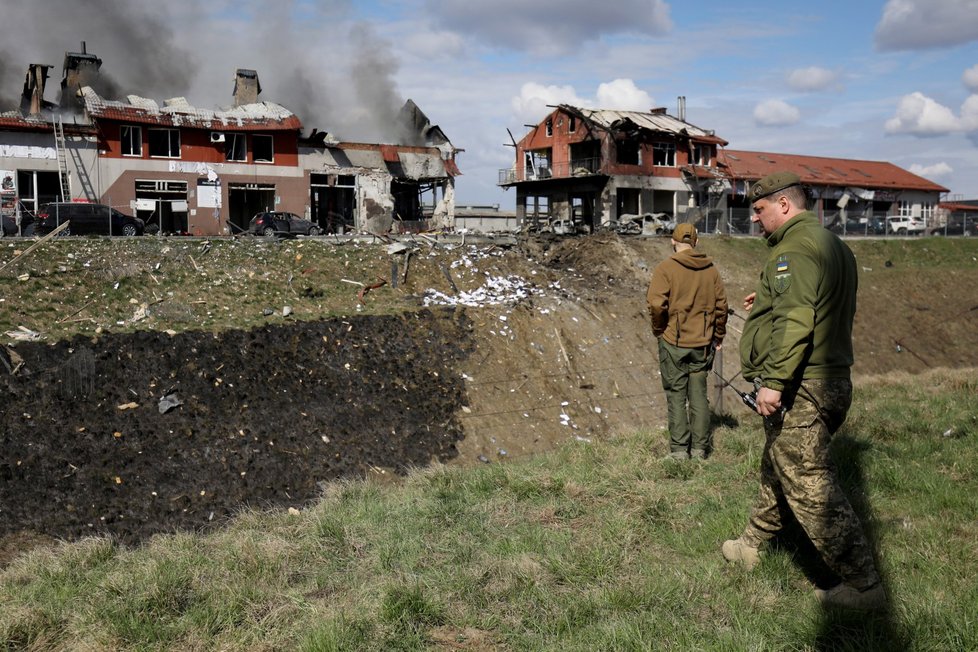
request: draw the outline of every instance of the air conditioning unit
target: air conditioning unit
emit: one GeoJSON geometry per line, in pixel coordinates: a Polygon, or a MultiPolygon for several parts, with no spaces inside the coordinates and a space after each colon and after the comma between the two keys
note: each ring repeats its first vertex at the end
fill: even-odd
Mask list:
{"type": "Polygon", "coordinates": [[[225,135],[223,132],[212,131],[210,134],[210,143],[221,143],[225,142],[225,135]]]}

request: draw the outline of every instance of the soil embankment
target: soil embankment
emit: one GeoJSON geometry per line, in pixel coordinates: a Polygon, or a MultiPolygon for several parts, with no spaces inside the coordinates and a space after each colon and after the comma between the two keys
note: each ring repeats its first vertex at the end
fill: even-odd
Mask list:
{"type": "MultiPolygon", "coordinates": [[[[450,267],[461,259],[461,251],[445,251],[426,277],[421,266],[412,268],[411,306],[390,315],[361,315],[212,332],[168,332],[165,322],[131,333],[83,335],[53,343],[20,343],[15,349],[25,364],[14,374],[2,374],[3,455],[0,472],[0,552],[33,536],[73,538],[107,534],[135,544],[158,532],[212,527],[244,507],[299,507],[318,496],[322,482],[349,477],[391,478],[426,463],[499,463],[508,458],[548,450],[554,445],[661,427],[665,413],[652,338],[644,311],[644,292],[652,267],[668,253],[667,240],[597,236],[524,242],[520,249],[450,267]],[[504,284],[521,288],[498,300],[487,299],[486,288],[504,284]]],[[[856,326],[857,376],[942,367],[978,367],[978,262],[922,269],[890,246],[867,243],[861,252],[860,306],[856,326]]],[[[741,297],[750,290],[759,264],[756,242],[704,239],[701,246],[718,260],[734,310],[722,373],[735,378],[741,297]]],[[[737,400],[727,395],[721,409],[739,414],[737,400]]]]}

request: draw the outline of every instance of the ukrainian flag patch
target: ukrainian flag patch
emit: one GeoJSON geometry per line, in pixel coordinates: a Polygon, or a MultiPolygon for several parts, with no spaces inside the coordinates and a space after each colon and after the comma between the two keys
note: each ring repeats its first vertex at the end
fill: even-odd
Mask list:
{"type": "Polygon", "coordinates": [[[788,273],[789,269],[788,261],[786,257],[779,257],[776,263],[776,270],[775,270],[777,274],[783,274],[788,273]]]}

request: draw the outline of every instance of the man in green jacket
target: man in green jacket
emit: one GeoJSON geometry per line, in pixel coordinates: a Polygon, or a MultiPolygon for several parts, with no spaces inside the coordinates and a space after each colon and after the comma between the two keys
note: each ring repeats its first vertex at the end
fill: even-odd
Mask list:
{"type": "Polygon", "coordinates": [[[756,291],[744,298],[744,306],[749,312],[740,343],[743,376],[761,383],[756,395],[757,411],[763,416],[766,441],[761,463],[761,487],[744,532],[738,539],[726,541],[721,548],[725,559],[752,567],[759,562],[761,546],[781,532],[790,518],[797,520],[839,582],[834,588],[815,590],[822,605],[862,609],[883,608],[886,599],[870,546],[858,518],[839,485],[829,451],[831,437],[844,422],[851,402],[852,327],[856,306],[857,273],[854,255],[838,237],[822,227],[814,214],[806,210],[807,194],[797,174],[779,171],[758,181],[749,192],[754,222],[759,224],[770,250],[756,291]]]}
{"type": "Polygon", "coordinates": [[[696,250],[697,234],[692,224],[682,223],[674,229],[671,242],[674,254],[659,264],[653,272],[647,295],[647,301],[654,335],[658,338],[658,347],[661,381],[666,394],[670,437],[670,457],[683,460],[692,458],[705,459],[711,451],[710,413],[707,395],[707,376],[713,364],[715,350],[720,349],[726,331],[727,307],[724,287],[719,274],[710,257],[696,250]]]}

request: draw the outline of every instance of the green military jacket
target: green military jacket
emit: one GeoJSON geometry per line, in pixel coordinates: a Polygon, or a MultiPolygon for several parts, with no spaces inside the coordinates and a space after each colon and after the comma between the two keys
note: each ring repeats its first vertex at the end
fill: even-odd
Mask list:
{"type": "Polygon", "coordinates": [[[857,274],[855,259],[847,245],[820,224],[812,212],[804,212],[793,217],[767,238],[770,253],[761,274],[753,306],[746,321],[740,344],[742,371],[746,379],[761,378],[763,386],[780,391],[805,379],[849,378],[853,361],[852,325],[856,308],[857,274]]]}

